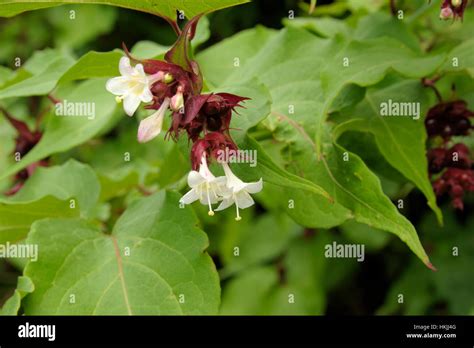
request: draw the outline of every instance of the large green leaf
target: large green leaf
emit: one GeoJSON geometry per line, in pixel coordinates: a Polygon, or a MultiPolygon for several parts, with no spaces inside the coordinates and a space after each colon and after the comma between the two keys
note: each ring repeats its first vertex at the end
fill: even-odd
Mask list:
{"type": "Polygon", "coordinates": [[[318,152],[320,148],[321,128],[333,102],[345,87],[350,84],[354,84],[365,87],[381,81],[387,73],[391,69],[407,77],[420,78],[431,75],[445,60],[445,55],[429,56],[422,56],[411,51],[398,41],[388,38],[378,38],[364,41],[340,42],[332,53],[333,57],[329,59],[321,73],[322,85],[324,92],[324,101],[323,116],[316,132],[316,143],[318,152]]]}
{"type": "Polygon", "coordinates": [[[16,83],[6,83],[6,86],[0,90],[0,99],[14,97],[34,96],[47,94],[54,89],[60,77],[73,65],[74,61],[70,56],[62,55],[57,56],[46,62],[47,64],[45,68],[33,76],[22,78],[16,83]]]}
{"type": "Polygon", "coordinates": [[[23,158],[7,169],[0,178],[3,179],[24,168],[30,164],[56,153],[68,150],[92,138],[111,123],[116,109],[116,104],[113,98],[105,89],[105,80],[99,79],[84,82],[67,95],[62,96],[62,100],[66,100],[70,103],[92,103],[89,105],[95,105],[95,117],[73,116],[57,116],[52,113],[43,135],[39,143],[23,158]]]}
{"type": "Polygon", "coordinates": [[[256,180],[259,178],[265,178],[265,183],[276,185],[293,191],[296,190],[300,190],[305,192],[309,195],[315,195],[319,201],[324,202],[329,204],[331,197],[320,185],[292,173],[278,166],[272,158],[272,157],[267,154],[262,146],[254,139],[250,136],[247,136],[239,142],[239,147],[246,150],[255,151],[258,155],[257,162],[257,166],[250,171],[248,169],[248,164],[237,166],[235,165],[236,173],[246,181],[256,180]]]}
{"type": "Polygon", "coordinates": [[[94,171],[88,166],[72,160],[70,160],[63,165],[48,168],[42,167],[37,168],[33,175],[26,182],[22,189],[9,200],[11,202],[34,201],[46,196],[50,195],[62,200],[66,200],[72,198],[76,199],[83,216],[89,217],[98,201],[100,190],[100,186],[99,181],[94,171]]]}
{"type": "Polygon", "coordinates": [[[243,31],[228,39],[224,40],[218,44],[210,47],[196,56],[207,83],[209,83],[214,86],[220,86],[235,70],[239,71],[246,64],[249,59],[259,52],[262,46],[275,33],[271,30],[263,27],[257,27],[254,29],[243,31]]]}
{"type": "Polygon", "coordinates": [[[249,81],[242,81],[237,85],[220,86],[216,89],[212,91],[216,93],[221,92],[230,93],[249,98],[251,99],[242,103],[244,108],[236,108],[236,112],[232,118],[231,131],[233,138],[239,141],[246,135],[248,130],[256,125],[270,114],[272,100],[268,88],[257,79],[253,79],[249,81]]]}
{"type": "Polygon", "coordinates": [[[443,65],[443,70],[450,72],[459,72],[464,70],[468,72],[468,74],[474,79],[474,39],[472,39],[464,42],[455,48],[448,54],[448,58],[444,66],[443,65]]]}
{"type": "MultiPolygon", "coordinates": [[[[427,265],[431,267],[429,260],[421,244],[415,229],[408,219],[399,213],[397,209],[383,192],[381,188],[380,181],[366,166],[360,158],[334,143],[330,143],[326,139],[323,143],[323,152],[320,164],[312,175],[314,179],[334,197],[336,202],[348,209],[356,221],[393,233],[406,243],[411,250],[427,265]]],[[[309,173],[307,163],[301,170],[309,173]]],[[[299,163],[303,164],[300,159],[299,163]]]]}
{"type": "Polygon", "coordinates": [[[18,201],[13,202],[8,199],[0,198],[0,243],[20,241],[26,237],[32,223],[41,219],[53,217],[74,217],[79,216],[79,207],[71,208],[69,201],[64,201],[52,196],[46,196],[38,200],[18,201]]]}
{"type": "Polygon", "coordinates": [[[91,51],[83,56],[62,75],[59,81],[60,83],[75,80],[115,76],[119,74],[118,67],[120,58],[124,55],[120,51],[102,52],[97,52],[91,51]]]}
{"type": "Polygon", "coordinates": [[[99,181],[93,170],[86,165],[71,160],[63,165],[49,168],[39,167],[16,194],[10,197],[0,198],[0,242],[21,240],[26,236],[33,222],[44,218],[67,217],[74,217],[81,216],[90,218],[93,214],[93,210],[98,200],[100,191],[99,181]]]}
{"type": "Polygon", "coordinates": [[[29,262],[24,273],[31,278],[35,285],[35,291],[24,299],[25,314],[35,314],[118,315],[215,314],[218,308],[220,291],[217,273],[211,259],[204,251],[208,244],[207,236],[196,226],[197,220],[191,209],[179,207],[177,194],[162,192],[134,202],[118,220],[111,234],[104,234],[95,226],[78,219],[57,219],[45,220],[34,225],[27,242],[37,244],[43,256],[36,262],[29,262]]]}
{"type": "Polygon", "coordinates": [[[348,121],[340,125],[336,131],[339,135],[344,130],[370,132],[375,136],[376,144],[387,161],[420,189],[428,200],[428,204],[437,215],[439,221],[442,222],[442,214],[436,203],[436,198],[429,179],[425,144],[427,137],[423,120],[431,101],[429,97],[431,92],[424,87],[418,80],[404,80],[393,78],[387,80],[381,85],[368,90],[363,101],[357,107],[344,111],[345,117],[348,121]],[[418,119],[413,119],[415,115],[411,117],[403,116],[381,116],[381,105],[390,101],[397,103],[405,103],[416,104],[420,105],[418,119]]]}
{"type": "Polygon", "coordinates": [[[67,4],[100,4],[116,6],[145,12],[173,19],[176,17],[176,11],[183,11],[186,17],[191,18],[198,14],[213,11],[224,8],[249,2],[249,0],[205,0],[201,1],[189,0],[176,0],[158,1],[136,0],[65,0],[61,1],[47,0],[40,1],[30,0],[2,0],[0,3],[0,16],[7,17],[11,17],[23,12],[62,5],[67,4]]]}

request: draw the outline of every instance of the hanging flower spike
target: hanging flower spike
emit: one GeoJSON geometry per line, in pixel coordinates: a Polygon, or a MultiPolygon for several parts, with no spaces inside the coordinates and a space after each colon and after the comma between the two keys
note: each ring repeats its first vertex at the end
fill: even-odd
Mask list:
{"type": "Polygon", "coordinates": [[[147,142],[153,139],[161,133],[164,117],[168,108],[170,104],[170,99],[166,97],[159,109],[151,115],[141,121],[139,127],[137,136],[138,142],[143,143],[147,142]]]}
{"type": "Polygon", "coordinates": [[[221,200],[222,193],[225,188],[226,178],[224,177],[215,177],[210,171],[207,165],[206,155],[203,154],[199,171],[191,171],[188,176],[188,185],[192,188],[180,199],[180,203],[185,204],[190,204],[198,200],[204,205],[208,205],[209,208],[208,215],[213,217],[214,212],[211,206],[221,200]]]}
{"type": "Polygon", "coordinates": [[[253,205],[254,201],[250,194],[254,194],[260,192],[263,187],[263,182],[261,178],[258,182],[249,183],[245,183],[236,176],[231,170],[228,164],[225,161],[222,165],[227,179],[226,186],[227,190],[223,194],[223,201],[216,210],[217,211],[223,210],[235,204],[236,206],[236,216],[235,220],[238,221],[242,219],[239,213],[239,209],[244,209],[253,205]]]}
{"type": "Polygon", "coordinates": [[[113,94],[117,96],[115,100],[119,103],[123,101],[125,111],[128,116],[132,116],[138,108],[141,102],[148,103],[153,100],[153,96],[150,90],[150,86],[155,82],[163,78],[163,74],[157,74],[150,77],[146,75],[142,64],[138,64],[134,67],[131,66],[129,57],[121,57],[119,64],[119,69],[121,76],[109,79],[106,84],[106,89],[113,94]]]}

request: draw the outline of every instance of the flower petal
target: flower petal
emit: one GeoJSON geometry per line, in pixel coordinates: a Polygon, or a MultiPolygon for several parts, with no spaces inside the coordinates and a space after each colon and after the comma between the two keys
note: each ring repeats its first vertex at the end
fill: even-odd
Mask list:
{"type": "Polygon", "coordinates": [[[190,204],[194,202],[199,199],[199,197],[195,189],[192,189],[186,193],[180,200],[179,202],[185,204],[190,204]]]}
{"type": "Polygon", "coordinates": [[[130,95],[126,95],[123,101],[124,110],[128,116],[133,116],[134,112],[135,113],[139,106],[141,101],[139,97],[133,94],[128,94],[130,95]]]}
{"type": "Polygon", "coordinates": [[[235,194],[235,200],[237,204],[240,209],[244,209],[249,207],[253,205],[254,203],[254,201],[250,194],[244,191],[238,192],[240,193],[235,194]]]}
{"type": "Polygon", "coordinates": [[[149,88],[147,87],[146,86],[143,90],[143,91],[140,96],[140,100],[145,103],[148,103],[152,101],[153,100],[153,96],[149,88]]]}
{"type": "Polygon", "coordinates": [[[209,189],[209,194],[204,184],[202,187],[202,193],[201,198],[200,200],[201,204],[206,205],[218,203],[220,201],[220,197],[217,194],[216,190],[211,187],[209,189]]]}
{"type": "Polygon", "coordinates": [[[261,191],[263,187],[263,182],[261,177],[260,180],[258,182],[246,183],[244,189],[246,191],[249,193],[253,194],[257,193],[261,191]]]}
{"type": "Polygon", "coordinates": [[[150,116],[142,120],[140,123],[138,131],[138,141],[141,143],[147,142],[151,140],[156,137],[160,133],[162,129],[163,119],[165,114],[162,110],[158,110],[150,116]]]}
{"type": "Polygon", "coordinates": [[[138,64],[136,64],[134,69],[136,70],[134,71],[136,75],[142,76],[146,76],[146,74],[145,74],[143,65],[140,63],[138,64]]]}
{"type": "Polygon", "coordinates": [[[129,76],[133,75],[134,71],[135,70],[131,67],[130,60],[128,57],[125,56],[121,58],[119,64],[119,70],[121,75],[124,76],[129,76]]]}
{"type": "Polygon", "coordinates": [[[234,200],[230,197],[231,198],[225,198],[218,207],[218,208],[214,210],[219,211],[226,209],[234,204],[234,200]]]}
{"type": "Polygon", "coordinates": [[[192,188],[193,188],[205,182],[206,181],[205,179],[199,172],[195,171],[191,171],[188,175],[188,180],[187,178],[188,186],[192,188]]]}
{"type": "Polygon", "coordinates": [[[112,78],[107,81],[106,86],[107,91],[108,91],[115,95],[121,95],[119,96],[126,94],[129,88],[129,84],[128,83],[129,79],[126,77],[121,76],[119,77],[112,78]]]}

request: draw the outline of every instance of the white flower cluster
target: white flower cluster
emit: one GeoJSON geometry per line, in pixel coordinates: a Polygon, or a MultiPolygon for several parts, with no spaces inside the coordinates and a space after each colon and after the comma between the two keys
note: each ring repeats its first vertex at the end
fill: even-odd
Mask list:
{"type": "Polygon", "coordinates": [[[192,188],[180,199],[180,203],[186,204],[190,204],[198,200],[204,205],[208,205],[209,209],[208,215],[213,216],[214,212],[211,205],[220,202],[221,202],[216,211],[221,211],[235,204],[236,208],[236,216],[235,220],[240,221],[241,217],[239,213],[239,209],[244,209],[253,205],[254,201],[250,194],[254,194],[260,192],[263,186],[262,178],[257,182],[249,183],[245,183],[234,174],[227,163],[222,163],[222,165],[226,176],[215,177],[208,168],[205,153],[201,160],[201,164],[198,171],[191,171],[188,176],[188,185],[192,188]]]}

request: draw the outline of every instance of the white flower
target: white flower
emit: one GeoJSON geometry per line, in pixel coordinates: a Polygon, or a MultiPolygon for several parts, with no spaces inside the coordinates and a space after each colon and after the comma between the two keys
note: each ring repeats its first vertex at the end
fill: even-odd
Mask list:
{"type": "Polygon", "coordinates": [[[195,171],[191,171],[188,176],[188,184],[192,189],[184,195],[180,200],[180,203],[185,204],[190,204],[199,199],[202,205],[208,205],[209,209],[208,215],[213,216],[214,214],[211,204],[214,204],[221,200],[222,193],[225,188],[226,178],[222,176],[216,178],[210,171],[207,165],[206,157],[204,153],[201,162],[199,172],[195,171]]]}
{"type": "Polygon", "coordinates": [[[148,103],[152,101],[153,96],[150,90],[150,85],[157,81],[150,80],[148,76],[146,75],[142,64],[138,64],[134,67],[131,66],[129,57],[122,57],[119,64],[119,68],[121,76],[109,79],[106,84],[106,89],[113,94],[117,96],[116,98],[117,102],[121,102],[123,99],[124,109],[127,115],[132,116],[138,108],[141,102],[148,103]]]}
{"type": "Polygon", "coordinates": [[[223,210],[231,206],[235,203],[236,207],[236,221],[242,220],[239,214],[239,209],[244,209],[253,205],[254,201],[250,194],[254,194],[260,192],[264,186],[261,178],[258,182],[245,183],[236,176],[231,170],[227,163],[223,162],[223,166],[227,180],[226,185],[227,190],[224,190],[222,196],[223,200],[216,210],[217,211],[223,210]]]}
{"type": "Polygon", "coordinates": [[[170,104],[170,98],[165,98],[159,109],[151,115],[141,121],[139,126],[137,138],[138,138],[138,142],[143,143],[150,141],[154,138],[161,132],[164,118],[166,112],[170,104]]]}

